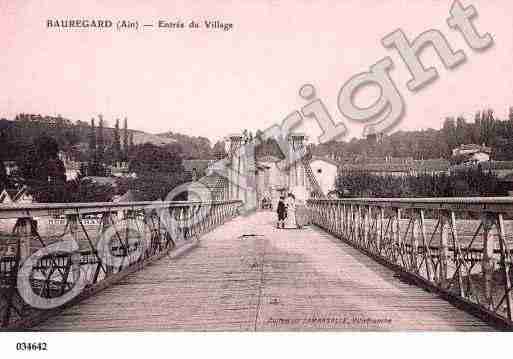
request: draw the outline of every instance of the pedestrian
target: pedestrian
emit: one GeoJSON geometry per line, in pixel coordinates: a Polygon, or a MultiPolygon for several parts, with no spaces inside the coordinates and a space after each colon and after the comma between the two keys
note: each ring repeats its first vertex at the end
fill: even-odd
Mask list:
{"type": "Polygon", "coordinates": [[[287,214],[287,220],[286,222],[287,228],[297,228],[296,219],[296,212],[295,197],[293,193],[288,193],[288,195],[285,201],[286,208],[287,214]]]}
{"type": "Polygon", "coordinates": [[[284,223],[285,219],[287,216],[287,211],[283,196],[281,196],[278,203],[277,208],[277,213],[278,217],[277,228],[280,228],[280,224],[283,229],[285,225],[284,223]]]}

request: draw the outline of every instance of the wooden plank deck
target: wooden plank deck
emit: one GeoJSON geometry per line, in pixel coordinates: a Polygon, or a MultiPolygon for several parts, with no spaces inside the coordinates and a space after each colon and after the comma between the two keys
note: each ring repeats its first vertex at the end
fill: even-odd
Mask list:
{"type": "Polygon", "coordinates": [[[38,326],[34,330],[67,331],[109,331],[158,330],[196,331],[209,330],[221,331],[286,330],[491,330],[486,324],[428,292],[399,280],[393,272],[316,227],[297,230],[274,229],[274,215],[269,212],[261,212],[248,217],[237,218],[203,237],[194,248],[176,258],[165,258],[139,272],[130,275],[123,281],[86,300],[38,326]]]}

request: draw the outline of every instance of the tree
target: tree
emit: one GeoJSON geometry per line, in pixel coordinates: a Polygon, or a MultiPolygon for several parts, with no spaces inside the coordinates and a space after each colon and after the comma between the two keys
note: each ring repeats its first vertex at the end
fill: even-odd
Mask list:
{"type": "Polygon", "coordinates": [[[175,145],[164,147],[154,145],[150,143],[146,143],[144,144],[135,146],[134,152],[130,164],[130,169],[138,174],[157,173],[166,173],[183,172],[183,168],[181,162],[180,150],[179,146],[175,145]]]}
{"type": "Polygon", "coordinates": [[[177,173],[167,173],[156,172],[151,174],[145,173],[134,179],[127,179],[128,182],[126,187],[132,192],[137,199],[143,201],[166,200],[177,200],[181,199],[184,200],[187,198],[174,198],[172,199],[168,198],[169,193],[178,185],[186,182],[185,174],[183,172],[177,173]]]}
{"type": "Polygon", "coordinates": [[[453,117],[447,117],[444,122],[442,129],[442,132],[444,136],[444,138],[450,150],[454,149],[457,145],[457,141],[456,130],[455,122],[453,117]]]}
{"type": "Polygon", "coordinates": [[[128,188],[134,193],[138,199],[145,200],[152,200],[165,199],[168,193],[179,184],[185,182],[186,180],[181,158],[181,149],[179,145],[175,144],[164,147],[157,146],[149,143],[135,146],[130,163],[130,170],[137,174],[137,178],[129,180],[128,188]]]}
{"type": "Polygon", "coordinates": [[[111,201],[114,195],[114,189],[111,185],[95,183],[89,179],[75,179],[61,184],[53,183],[44,187],[44,190],[40,187],[31,188],[31,192],[37,202],[44,203],[75,203],[79,202],[83,203],[88,202],[107,202],[111,201]]]}
{"type": "Polygon", "coordinates": [[[8,182],[7,172],[3,161],[1,159],[0,162],[0,189],[2,189],[2,187],[6,187],[8,182]]]}
{"type": "Polygon", "coordinates": [[[483,112],[483,116],[481,120],[481,139],[486,145],[491,146],[495,145],[496,139],[496,130],[495,126],[496,126],[495,120],[493,114],[493,110],[489,109],[483,112]]]}
{"type": "Polygon", "coordinates": [[[104,163],[105,155],[105,148],[104,133],[103,128],[104,130],[104,121],[102,116],[100,113],[99,117],[99,121],[97,137],[97,159],[98,163],[102,164],[104,163]]]}
{"type": "Polygon", "coordinates": [[[134,149],[134,134],[132,131],[130,134],[129,141],[128,157],[129,159],[132,154],[134,149]]]}
{"type": "Polygon", "coordinates": [[[59,147],[57,141],[53,138],[44,135],[37,138],[32,145],[26,152],[19,166],[20,175],[24,180],[26,184],[33,185],[41,185],[51,183],[62,183],[66,180],[64,164],[58,157],[59,147]]]}
{"type": "Polygon", "coordinates": [[[91,129],[89,137],[89,155],[88,166],[87,170],[88,176],[95,176],[99,175],[101,171],[100,168],[100,164],[98,160],[97,141],[96,134],[95,121],[94,117],[91,121],[91,129]]]}
{"type": "Polygon", "coordinates": [[[463,117],[459,116],[456,121],[456,126],[455,133],[456,139],[455,137],[456,145],[458,146],[467,143],[467,126],[466,121],[463,117]]]}
{"type": "Polygon", "coordinates": [[[96,159],[96,155],[97,145],[96,138],[95,119],[93,118],[92,117],[91,121],[89,139],[89,155],[90,161],[95,161],[96,159]]]}
{"type": "Polygon", "coordinates": [[[480,144],[482,143],[481,134],[481,112],[477,111],[475,114],[474,118],[474,122],[472,132],[472,143],[480,144]]]}
{"type": "Polygon", "coordinates": [[[123,158],[124,160],[128,159],[129,155],[128,144],[129,141],[128,126],[127,118],[125,116],[124,120],[124,124],[123,141],[123,149],[124,153],[123,154],[123,158]]]}
{"type": "Polygon", "coordinates": [[[116,119],[114,134],[113,147],[113,156],[115,161],[120,161],[122,152],[121,152],[120,131],[119,123],[119,119],[116,119]]]}

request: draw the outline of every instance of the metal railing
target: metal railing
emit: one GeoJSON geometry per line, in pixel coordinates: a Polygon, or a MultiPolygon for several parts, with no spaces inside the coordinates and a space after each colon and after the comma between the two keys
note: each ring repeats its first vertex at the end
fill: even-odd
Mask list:
{"type": "Polygon", "coordinates": [[[416,283],[439,294],[445,299],[500,328],[513,329],[512,287],[513,243],[513,198],[499,197],[475,198],[362,198],[329,200],[313,199],[307,201],[312,222],[380,262],[387,265],[416,283]]]}
{"type": "Polygon", "coordinates": [[[230,200],[206,202],[157,202],[93,203],[12,205],[0,205],[0,329],[14,329],[27,328],[53,315],[57,311],[95,293],[129,274],[162,257],[182,243],[187,243],[237,215],[241,201],[230,200]]]}

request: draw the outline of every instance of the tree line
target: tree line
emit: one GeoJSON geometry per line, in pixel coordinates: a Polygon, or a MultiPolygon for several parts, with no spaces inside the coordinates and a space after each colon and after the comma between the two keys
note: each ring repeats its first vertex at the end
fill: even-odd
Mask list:
{"type": "Polygon", "coordinates": [[[425,174],[410,175],[398,177],[394,176],[379,176],[364,172],[354,172],[342,173],[337,176],[335,183],[335,187],[340,197],[382,197],[386,198],[401,197],[462,197],[485,196],[501,196],[507,194],[494,173],[482,170],[480,166],[476,167],[449,173],[425,174]]]}
{"type": "Polygon", "coordinates": [[[492,148],[492,157],[496,160],[513,160],[513,107],[510,107],[508,118],[503,120],[497,119],[491,109],[477,111],[472,122],[462,116],[445,118],[441,130],[430,129],[415,131],[399,131],[376,138],[358,139],[354,138],[349,141],[334,141],[317,145],[311,144],[308,149],[315,155],[326,156],[335,160],[344,161],[361,157],[411,157],[417,160],[443,158],[447,159],[451,157],[452,150],[462,144],[483,144],[492,148]]]}

